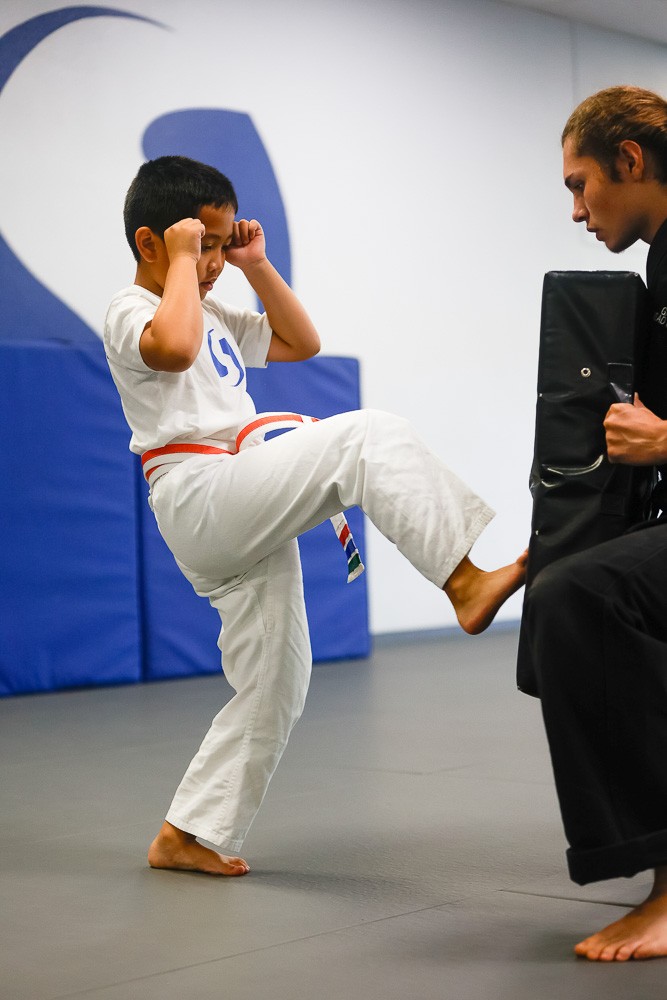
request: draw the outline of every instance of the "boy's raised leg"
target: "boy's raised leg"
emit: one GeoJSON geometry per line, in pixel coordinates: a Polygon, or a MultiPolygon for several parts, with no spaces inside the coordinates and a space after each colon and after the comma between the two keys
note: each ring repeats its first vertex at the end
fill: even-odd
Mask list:
{"type": "Polygon", "coordinates": [[[206,847],[198,842],[194,835],[185,832],[165,821],[149,849],[148,856],[148,864],[154,868],[191,871],[214,875],[233,876],[245,875],[250,870],[246,861],[237,857],[228,857],[206,847]]]}

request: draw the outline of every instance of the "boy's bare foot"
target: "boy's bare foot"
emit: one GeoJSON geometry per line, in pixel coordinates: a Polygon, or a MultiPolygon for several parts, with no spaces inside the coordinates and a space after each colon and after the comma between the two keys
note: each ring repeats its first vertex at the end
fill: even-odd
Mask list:
{"type": "Polygon", "coordinates": [[[165,821],[149,849],[148,856],[148,864],[154,868],[193,871],[214,875],[240,876],[246,874],[250,870],[246,861],[240,858],[222,855],[200,844],[194,836],[179,829],[165,821]]]}
{"type": "Polygon", "coordinates": [[[469,634],[479,634],[489,626],[503,603],[522,586],[525,580],[528,549],[515,562],[499,569],[488,572],[481,570],[472,563],[466,555],[448,579],[443,588],[453,605],[461,628],[469,634]]]}
{"type": "Polygon", "coordinates": [[[667,868],[656,869],[655,883],[653,889],[645,901],[620,919],[574,946],[576,954],[594,961],[626,961],[630,959],[642,959],[667,956],[667,868]]]}

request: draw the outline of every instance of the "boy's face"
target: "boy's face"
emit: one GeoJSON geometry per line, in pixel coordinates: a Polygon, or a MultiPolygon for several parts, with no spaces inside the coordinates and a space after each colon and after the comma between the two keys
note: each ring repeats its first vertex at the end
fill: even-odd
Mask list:
{"type": "MultiPolygon", "coordinates": [[[[209,205],[202,207],[197,217],[205,226],[205,231],[201,239],[201,251],[196,267],[200,298],[203,300],[212,289],[215,282],[222,272],[225,262],[225,250],[232,242],[234,227],[234,208],[228,205],[219,208],[209,205]]],[[[163,294],[169,266],[169,253],[164,239],[154,236],[153,241],[155,252],[155,259],[151,262],[149,273],[144,275],[145,286],[159,295],[163,294]]]]}
{"type": "Polygon", "coordinates": [[[573,222],[585,222],[587,231],[595,234],[596,239],[604,243],[609,250],[618,253],[628,248],[643,237],[646,219],[638,197],[638,188],[628,173],[627,164],[619,158],[619,180],[612,180],[605,168],[594,157],[577,155],[572,138],[568,136],[563,147],[563,170],[565,184],[574,197],[573,222]]]}
{"type": "Polygon", "coordinates": [[[201,300],[212,289],[215,282],[222,272],[225,262],[225,249],[231,245],[234,228],[234,207],[227,205],[219,208],[209,205],[202,207],[198,215],[205,227],[205,232],[201,241],[201,254],[197,267],[197,272],[201,300]]]}

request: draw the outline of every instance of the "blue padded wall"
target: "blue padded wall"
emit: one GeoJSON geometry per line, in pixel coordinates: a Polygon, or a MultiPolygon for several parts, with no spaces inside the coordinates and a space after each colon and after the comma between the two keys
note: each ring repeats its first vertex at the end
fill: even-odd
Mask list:
{"type": "MultiPolygon", "coordinates": [[[[204,599],[198,598],[179,570],[157,530],[154,519],[146,503],[147,486],[140,484],[143,556],[141,562],[143,568],[145,676],[150,679],[216,672],[220,669],[220,655],[216,645],[220,625],[219,616],[204,599]]],[[[343,551],[330,524],[326,522],[303,535],[299,540],[304,577],[304,585],[314,661],[366,656],[370,649],[366,580],[365,574],[349,585],[346,581],[346,563],[343,551]]],[[[248,385],[258,410],[285,410],[305,413],[321,418],[359,406],[359,363],[353,358],[321,357],[295,365],[272,365],[265,369],[248,369],[248,385]]],[[[358,509],[347,513],[350,527],[363,554],[363,516],[358,509]]]]}
{"type": "Polygon", "coordinates": [[[25,342],[0,342],[0,524],[2,528],[2,574],[0,580],[0,695],[86,685],[138,681],[142,675],[137,570],[134,462],[127,450],[127,432],[100,342],[76,345],[52,340],[25,342]]]}
{"type": "MultiPolygon", "coordinates": [[[[159,535],[146,502],[147,491],[137,458],[128,451],[129,434],[100,342],[42,340],[0,341],[0,522],[3,540],[0,585],[0,695],[215,672],[220,669],[217,613],[191,590],[159,535]]],[[[345,583],[345,558],[331,526],[326,522],[300,539],[307,605],[315,660],[365,656],[369,650],[366,577],[345,583]]],[[[258,409],[291,409],[321,417],[359,406],[358,363],[350,358],[318,358],[297,366],[275,365],[248,373],[258,409]]],[[[358,510],[347,515],[359,546],[363,551],[363,518],[358,510]]]]}

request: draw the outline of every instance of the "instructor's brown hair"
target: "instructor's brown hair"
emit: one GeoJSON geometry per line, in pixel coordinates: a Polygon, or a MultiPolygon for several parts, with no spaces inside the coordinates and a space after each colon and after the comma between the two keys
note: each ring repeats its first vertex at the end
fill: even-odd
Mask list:
{"type": "Polygon", "coordinates": [[[577,156],[592,156],[604,167],[612,180],[619,180],[616,164],[620,145],[624,140],[633,140],[641,146],[654,170],[656,179],[662,183],[667,183],[667,102],[657,93],[634,86],[615,86],[595,93],[578,105],[569,117],[562,134],[561,143],[571,137],[577,156]]]}

